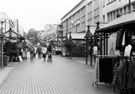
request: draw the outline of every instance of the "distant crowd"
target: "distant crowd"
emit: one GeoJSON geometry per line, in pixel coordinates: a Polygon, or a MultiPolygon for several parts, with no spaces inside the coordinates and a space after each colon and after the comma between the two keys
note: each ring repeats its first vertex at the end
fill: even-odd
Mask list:
{"type": "Polygon", "coordinates": [[[37,57],[35,56],[37,55],[39,59],[42,58],[43,58],[44,61],[48,61],[48,62],[52,61],[52,48],[51,44],[46,45],[48,44],[42,44],[38,43],[37,45],[32,45],[32,44],[28,46],[28,50],[30,53],[30,59],[32,60],[37,57]]]}

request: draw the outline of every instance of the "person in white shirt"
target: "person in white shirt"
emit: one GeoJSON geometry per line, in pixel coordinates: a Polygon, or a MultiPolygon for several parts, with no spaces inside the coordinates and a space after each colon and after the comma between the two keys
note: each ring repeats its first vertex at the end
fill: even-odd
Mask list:
{"type": "Polygon", "coordinates": [[[37,47],[35,45],[34,48],[34,58],[36,58],[37,47]]]}
{"type": "Polygon", "coordinates": [[[46,46],[42,46],[42,53],[43,55],[42,56],[45,62],[46,60],[47,48],[46,46]]]}

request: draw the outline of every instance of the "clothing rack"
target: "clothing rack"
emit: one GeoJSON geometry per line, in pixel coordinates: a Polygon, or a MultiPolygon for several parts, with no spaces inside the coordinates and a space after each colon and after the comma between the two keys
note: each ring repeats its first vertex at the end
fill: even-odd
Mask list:
{"type": "MultiPolygon", "coordinates": [[[[123,75],[121,80],[122,82],[122,84],[118,83],[116,83],[116,85],[111,83],[109,84],[114,86],[114,93],[116,90],[115,91],[116,87],[117,87],[117,88],[120,92],[120,94],[125,94],[126,91],[126,94],[134,94],[135,93],[135,89],[135,84],[134,85],[134,89],[131,89],[129,87],[129,76],[130,74],[129,69],[131,69],[130,66],[131,66],[130,63],[131,65],[133,61],[134,65],[134,69],[135,67],[135,56],[129,56],[131,57],[125,56],[113,56],[101,55],[97,55],[96,58],[96,60],[93,73],[94,73],[93,80],[92,86],[93,84],[93,86],[96,85],[98,89],[99,84],[100,85],[104,85],[105,83],[100,81],[100,63],[99,59],[102,58],[115,58],[115,60],[122,60],[123,65],[124,63],[123,67],[124,65],[122,72],[121,76],[122,75],[123,75]],[[133,90],[134,90],[134,91],[131,91],[133,90]],[[134,92],[134,93],[133,93],[131,92],[134,92]]],[[[135,77],[135,72],[134,71],[134,75],[135,77]]],[[[116,64],[116,62],[113,63],[116,64]]],[[[114,65],[113,69],[115,67],[114,65]]],[[[135,79],[134,77],[134,80],[135,80],[135,79]]],[[[134,84],[135,82],[135,81],[134,81],[134,84]]],[[[113,76],[114,78],[114,75],[113,76]]],[[[120,83],[120,80],[119,81],[120,83]]]]}
{"type": "Polygon", "coordinates": [[[117,57],[118,56],[115,56],[111,55],[113,56],[109,55],[96,55],[96,60],[93,73],[94,73],[93,80],[93,81],[92,85],[94,86],[95,84],[98,88],[99,85],[102,85],[102,83],[105,84],[105,83],[109,83],[111,85],[112,74],[111,73],[112,70],[109,69],[112,68],[112,66],[115,64],[113,64],[115,60],[117,57]],[[105,67],[102,65],[100,64],[102,60],[103,60],[106,59],[104,63],[103,61],[102,64],[107,64],[105,67]],[[106,71],[105,73],[104,69],[101,73],[102,68],[103,69],[107,68],[106,69],[110,70],[111,71],[106,71]],[[106,76],[105,78],[106,74],[108,76],[109,74],[109,80],[106,76]],[[99,79],[102,77],[103,77],[103,79],[99,79]],[[109,61],[110,59],[111,61],[110,63],[109,61]],[[100,67],[104,67],[105,68],[103,68],[100,67]],[[108,60],[108,63],[107,61],[108,60]],[[109,68],[108,67],[109,65],[109,68]],[[107,73],[108,72],[110,73],[107,73]]]}

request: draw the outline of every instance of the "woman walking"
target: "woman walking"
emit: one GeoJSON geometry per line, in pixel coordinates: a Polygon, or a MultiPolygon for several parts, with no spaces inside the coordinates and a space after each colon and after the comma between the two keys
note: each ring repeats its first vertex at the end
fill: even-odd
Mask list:
{"type": "Polygon", "coordinates": [[[50,62],[52,62],[52,46],[50,45],[48,45],[47,50],[48,57],[47,61],[50,62]]]}
{"type": "Polygon", "coordinates": [[[42,47],[42,53],[43,55],[42,56],[45,62],[46,60],[47,49],[46,45],[42,47]]]}
{"type": "Polygon", "coordinates": [[[30,60],[33,60],[34,56],[34,46],[32,45],[31,44],[29,48],[30,54],[30,60]]]}

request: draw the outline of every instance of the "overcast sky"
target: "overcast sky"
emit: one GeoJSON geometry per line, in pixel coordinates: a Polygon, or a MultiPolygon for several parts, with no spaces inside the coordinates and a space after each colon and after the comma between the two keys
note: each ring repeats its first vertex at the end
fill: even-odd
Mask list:
{"type": "Polygon", "coordinates": [[[5,12],[9,18],[17,18],[19,20],[19,24],[23,27],[26,32],[31,28],[33,28],[37,30],[43,30],[46,23],[47,24],[56,24],[60,23],[60,19],[68,12],[77,4],[82,0],[1,0],[0,3],[0,12],[5,12]]]}

